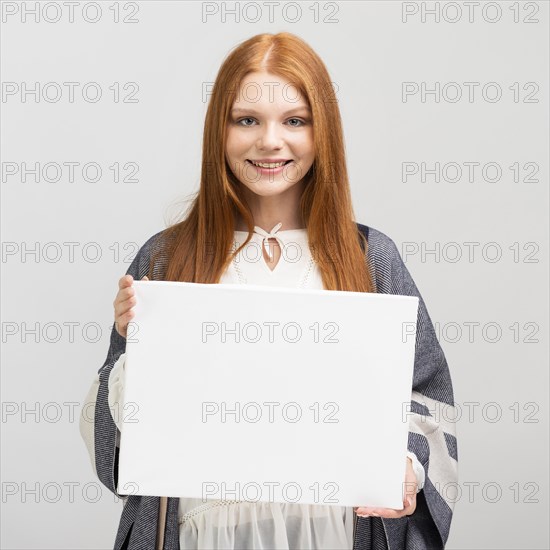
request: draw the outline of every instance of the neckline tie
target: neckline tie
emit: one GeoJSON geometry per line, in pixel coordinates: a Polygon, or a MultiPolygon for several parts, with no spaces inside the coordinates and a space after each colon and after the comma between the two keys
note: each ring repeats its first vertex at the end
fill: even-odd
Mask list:
{"type": "Polygon", "coordinates": [[[284,242],[281,235],[277,234],[282,225],[282,222],[279,222],[272,228],[270,232],[265,231],[265,230],[258,226],[254,226],[254,232],[262,236],[262,244],[267,253],[270,260],[273,260],[273,255],[270,249],[269,244],[269,238],[274,238],[278,240],[281,246],[281,249],[284,248],[284,242]]]}

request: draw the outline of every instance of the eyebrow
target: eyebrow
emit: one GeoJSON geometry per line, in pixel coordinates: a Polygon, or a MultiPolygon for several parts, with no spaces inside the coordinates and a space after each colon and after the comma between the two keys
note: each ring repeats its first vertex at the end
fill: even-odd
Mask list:
{"type": "MultiPolygon", "coordinates": [[[[285,116],[294,113],[304,111],[308,111],[306,112],[311,113],[311,110],[309,106],[303,106],[297,107],[287,111],[282,114],[285,116]]],[[[235,108],[231,110],[232,114],[242,113],[246,113],[257,114],[259,113],[255,110],[250,108],[251,109],[245,108],[235,108]]]]}

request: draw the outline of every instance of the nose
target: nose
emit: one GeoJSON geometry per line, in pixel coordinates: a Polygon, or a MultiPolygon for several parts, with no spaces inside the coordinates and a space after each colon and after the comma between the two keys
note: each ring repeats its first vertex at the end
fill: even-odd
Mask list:
{"type": "Polygon", "coordinates": [[[261,150],[266,150],[281,149],[283,144],[282,135],[282,130],[279,125],[275,122],[268,122],[262,128],[258,143],[258,148],[261,150]]]}

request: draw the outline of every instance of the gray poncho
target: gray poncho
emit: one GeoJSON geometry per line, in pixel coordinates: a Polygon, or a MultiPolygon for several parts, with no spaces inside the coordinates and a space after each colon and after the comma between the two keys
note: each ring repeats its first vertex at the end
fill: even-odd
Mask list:
{"type": "MultiPolygon", "coordinates": [[[[447,363],[424,302],[393,241],[384,233],[357,223],[358,228],[368,240],[367,258],[377,293],[419,296],[415,359],[409,418],[408,449],[418,457],[426,472],[424,488],[416,495],[417,503],[415,512],[411,515],[396,519],[373,517],[357,519],[353,549],[394,550],[430,550],[443,548],[448,538],[452,519],[454,502],[447,497],[448,487],[456,485],[458,478],[457,445],[454,422],[446,420],[455,418],[453,388],[447,363]]],[[[113,325],[107,357],[88,394],[85,417],[81,414],[80,425],[81,433],[86,442],[94,470],[103,484],[112,492],[125,500],[114,548],[134,550],[179,550],[178,498],[155,497],[118,494],[117,487],[119,441],[117,429],[110,412],[108,400],[108,384],[110,372],[119,356],[125,352],[126,340],[118,334],[113,325]],[[92,410],[94,423],[88,421],[92,410]]],[[[127,271],[136,281],[148,274],[151,255],[158,250],[160,232],[151,237],[140,249],[127,271]]],[[[153,273],[153,279],[161,279],[167,260],[161,249],[153,273]]],[[[368,433],[357,433],[356,438],[369,437],[368,433]]]]}

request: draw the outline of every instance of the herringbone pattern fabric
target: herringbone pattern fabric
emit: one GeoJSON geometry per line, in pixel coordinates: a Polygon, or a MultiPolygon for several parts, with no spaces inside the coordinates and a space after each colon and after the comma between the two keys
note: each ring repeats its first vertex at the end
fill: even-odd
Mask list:
{"type": "MultiPolygon", "coordinates": [[[[423,300],[393,241],[378,230],[357,223],[358,228],[368,239],[367,257],[377,293],[419,296],[419,304],[408,447],[419,459],[426,471],[425,487],[417,495],[417,507],[414,514],[399,519],[357,518],[354,550],[428,550],[444,548],[449,535],[454,503],[446,499],[446,491],[439,491],[449,484],[456,484],[458,475],[457,450],[455,424],[441,419],[455,418],[453,390],[448,366],[423,300]],[[436,409],[441,414],[431,415],[436,409]]],[[[118,450],[117,444],[117,429],[110,412],[108,402],[108,380],[110,372],[119,356],[125,351],[126,340],[117,333],[113,325],[107,358],[99,371],[99,386],[97,392],[94,427],[95,461],[98,477],[109,490],[121,497],[127,495],[114,546],[115,550],[156,550],[157,521],[160,498],[131,495],[131,488],[120,488],[121,494],[117,493],[118,450]]],[[[160,232],[151,237],[141,248],[126,272],[138,280],[148,274],[151,253],[160,251],[152,279],[161,280],[167,259],[160,247],[160,232]]],[[[178,513],[179,498],[169,498],[163,550],[179,550],[178,513]]],[[[357,433],[356,438],[369,437],[368,433],[357,433]]]]}

